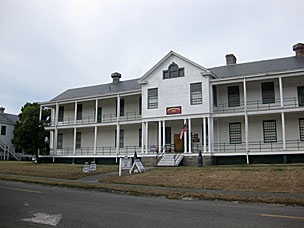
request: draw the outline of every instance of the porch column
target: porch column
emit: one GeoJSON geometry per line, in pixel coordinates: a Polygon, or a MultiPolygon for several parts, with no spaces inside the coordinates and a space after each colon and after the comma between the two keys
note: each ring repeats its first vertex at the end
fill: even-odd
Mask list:
{"type": "Polygon", "coordinates": [[[77,120],[77,101],[73,104],[75,105],[74,110],[74,123],[76,126],[77,120]]]}
{"type": "Polygon", "coordinates": [[[96,155],[97,139],[97,134],[98,132],[97,133],[97,129],[98,131],[97,126],[95,126],[94,131],[94,154],[96,155]]]}
{"type": "Polygon", "coordinates": [[[161,121],[159,121],[158,124],[158,143],[159,141],[158,145],[159,143],[158,148],[158,152],[161,152],[161,121]]]}
{"type": "Polygon", "coordinates": [[[283,146],[283,150],[286,150],[286,135],[285,120],[285,113],[282,112],[281,114],[282,126],[282,132],[283,146]]]}
{"type": "Polygon", "coordinates": [[[142,155],[144,153],[145,139],[144,141],[145,137],[144,138],[145,134],[145,124],[146,123],[142,122],[142,134],[141,137],[142,143],[141,147],[142,145],[141,151],[142,155]]]}
{"type": "Polygon", "coordinates": [[[211,117],[208,117],[208,151],[210,154],[212,150],[211,143],[212,145],[211,140],[211,117]]]}
{"type": "Polygon", "coordinates": [[[73,142],[73,153],[75,156],[76,152],[76,138],[77,130],[75,126],[74,128],[73,142]]]}
{"type": "Polygon", "coordinates": [[[249,151],[249,129],[248,120],[248,116],[246,112],[245,117],[245,136],[246,152],[246,156],[247,164],[249,164],[249,159],[248,155],[249,151]]]}
{"type": "Polygon", "coordinates": [[[95,123],[97,123],[97,122],[98,116],[97,118],[98,112],[98,99],[96,99],[95,104],[95,123]]]}
{"type": "Polygon", "coordinates": [[[58,103],[56,103],[55,118],[55,130],[54,134],[55,132],[54,141],[54,149],[53,147],[54,151],[54,155],[58,154],[57,153],[57,144],[58,132],[57,127],[58,123],[59,107],[58,103]]]}
{"type": "Polygon", "coordinates": [[[119,123],[120,113],[120,97],[118,93],[117,95],[117,103],[116,101],[117,105],[116,109],[117,111],[116,115],[117,117],[116,134],[116,162],[118,162],[118,155],[120,150],[119,145],[120,147],[120,127],[119,123]]]}
{"type": "Polygon", "coordinates": [[[192,137],[191,128],[191,120],[189,117],[188,122],[189,125],[188,130],[189,130],[188,133],[189,147],[189,153],[193,152],[192,151],[192,139],[191,135],[192,137]]]}
{"type": "Polygon", "coordinates": [[[146,146],[145,151],[146,155],[148,152],[148,139],[149,135],[148,134],[148,130],[149,122],[146,122],[145,135],[145,142],[146,146]]]}
{"type": "Polygon", "coordinates": [[[40,105],[39,117],[39,121],[43,120],[42,119],[42,106],[40,105]]]}
{"type": "Polygon", "coordinates": [[[246,113],[247,110],[247,89],[246,80],[244,77],[243,82],[244,96],[244,107],[246,113]]]}
{"type": "Polygon", "coordinates": [[[163,145],[162,143],[163,148],[163,152],[165,152],[166,148],[165,147],[165,120],[163,120],[163,145]]]}
{"type": "Polygon", "coordinates": [[[50,149],[53,149],[53,154],[54,152],[54,131],[51,130],[50,133],[50,149]]]}
{"type": "Polygon", "coordinates": [[[211,131],[211,137],[209,143],[210,141],[211,147],[211,152],[214,152],[214,120],[215,119],[211,118],[211,129],[210,127],[211,131]]]}
{"type": "Polygon", "coordinates": [[[284,105],[283,94],[283,90],[282,77],[279,77],[279,87],[280,91],[279,89],[280,93],[280,99],[281,107],[285,106],[284,105]]]}
{"type": "Polygon", "coordinates": [[[116,114],[117,116],[117,121],[119,121],[120,117],[120,97],[118,93],[117,98],[117,110],[116,108],[117,112],[116,114]]]}
{"type": "Polygon", "coordinates": [[[58,121],[59,110],[59,106],[57,102],[56,104],[55,113],[55,127],[57,127],[58,121]]]}
{"type": "Polygon", "coordinates": [[[203,120],[203,138],[204,142],[203,140],[204,149],[204,153],[208,152],[207,151],[207,146],[206,131],[206,117],[204,117],[203,120]]]}
{"type": "Polygon", "coordinates": [[[120,139],[120,126],[118,122],[117,121],[116,130],[116,158],[119,153],[119,149],[120,139]]]}
{"type": "MultiPolygon", "coordinates": [[[[185,130],[183,137],[184,137],[184,153],[187,153],[187,134],[185,130]]],[[[187,120],[185,119],[184,119],[184,124],[188,125],[187,124],[187,120]]]]}

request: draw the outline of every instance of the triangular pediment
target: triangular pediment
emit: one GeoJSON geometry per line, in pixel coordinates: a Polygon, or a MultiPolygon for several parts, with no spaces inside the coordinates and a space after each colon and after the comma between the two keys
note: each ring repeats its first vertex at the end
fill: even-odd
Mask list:
{"type": "Polygon", "coordinates": [[[161,66],[169,59],[173,57],[175,57],[192,65],[202,71],[202,76],[206,75],[214,77],[217,77],[211,73],[209,70],[202,66],[192,61],[177,53],[173,51],[171,51],[165,56],[156,64],[139,79],[138,83],[141,84],[145,84],[151,74],[155,71],[161,66]]]}

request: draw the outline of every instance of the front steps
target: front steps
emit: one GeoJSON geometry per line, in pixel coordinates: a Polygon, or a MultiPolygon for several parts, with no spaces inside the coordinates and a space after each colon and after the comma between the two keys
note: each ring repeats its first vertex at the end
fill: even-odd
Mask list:
{"type": "Polygon", "coordinates": [[[159,167],[174,167],[178,166],[183,159],[185,157],[181,154],[164,154],[160,160],[157,165],[159,167]]]}

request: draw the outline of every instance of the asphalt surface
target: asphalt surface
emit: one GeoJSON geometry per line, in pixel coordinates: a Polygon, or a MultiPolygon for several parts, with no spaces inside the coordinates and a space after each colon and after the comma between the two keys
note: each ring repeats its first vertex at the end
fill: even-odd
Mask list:
{"type": "Polygon", "coordinates": [[[295,207],[279,205],[263,204],[253,204],[230,202],[232,203],[217,201],[202,201],[170,200],[162,198],[148,197],[139,197],[84,190],[72,188],[55,187],[7,181],[0,181],[0,227],[102,227],[122,227],[126,228],[131,227],[232,227],[256,227],[278,228],[283,227],[304,227],[304,207],[295,207]],[[53,225],[44,225],[41,223],[47,223],[53,225]]]}

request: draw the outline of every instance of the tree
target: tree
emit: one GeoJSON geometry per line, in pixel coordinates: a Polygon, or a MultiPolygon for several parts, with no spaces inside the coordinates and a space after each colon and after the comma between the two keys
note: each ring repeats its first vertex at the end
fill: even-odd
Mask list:
{"type": "Polygon", "coordinates": [[[41,151],[48,151],[49,145],[48,134],[43,127],[50,121],[50,110],[43,110],[42,115],[41,122],[39,119],[40,108],[38,103],[26,103],[21,109],[21,113],[18,115],[19,119],[15,126],[14,133],[14,137],[12,142],[17,150],[21,150],[25,153],[35,155],[38,163],[38,149],[41,151]]]}

